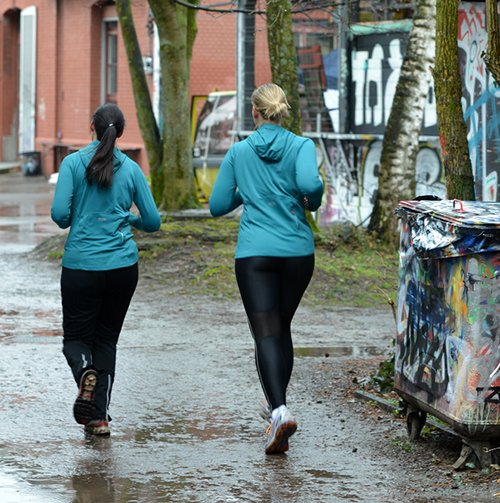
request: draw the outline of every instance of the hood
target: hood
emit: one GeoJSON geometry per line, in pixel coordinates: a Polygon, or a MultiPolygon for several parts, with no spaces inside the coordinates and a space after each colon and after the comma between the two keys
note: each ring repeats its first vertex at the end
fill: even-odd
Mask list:
{"type": "MultiPolygon", "coordinates": [[[[94,141],[79,151],[79,155],[82,162],[86,169],[94,155],[99,144],[99,141],[94,141]]],[[[126,158],[125,154],[122,153],[119,149],[115,147],[114,150],[113,160],[114,172],[116,172],[121,166],[126,158]]]]}
{"type": "Polygon", "coordinates": [[[289,135],[288,131],[280,126],[267,123],[262,125],[248,138],[248,142],[259,157],[265,161],[272,162],[277,162],[282,158],[285,152],[289,135]]]}

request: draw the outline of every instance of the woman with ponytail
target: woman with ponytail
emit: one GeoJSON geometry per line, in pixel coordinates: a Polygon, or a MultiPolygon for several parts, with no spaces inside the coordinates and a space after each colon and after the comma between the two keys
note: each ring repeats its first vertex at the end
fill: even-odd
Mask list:
{"type": "Polygon", "coordinates": [[[291,334],[292,319],[311,278],[314,266],[314,237],[305,216],[305,209],[316,210],[320,205],[324,187],[318,173],[314,143],[310,140],[296,135],[280,126],[281,119],[287,116],[289,107],[285,94],[278,85],[270,83],[259,87],[252,94],[252,111],[256,131],[243,141],[234,144],[224,158],[210,197],[210,209],[213,216],[223,215],[244,204],[235,255],[235,268],[236,278],[255,344],[255,354],[258,373],[267,402],[264,407],[264,415],[269,422],[268,435],[265,447],[266,454],[282,453],[289,449],[288,438],[297,430],[297,424],[286,405],[286,392],[293,368],[293,348],[291,334]]]}
{"type": "Polygon", "coordinates": [[[138,280],[138,250],[133,238],[131,226],[150,233],[160,228],[160,216],[141,168],[115,146],[116,139],[122,136],[125,123],[121,110],[114,104],[109,103],[97,108],[90,126],[98,139],[81,150],[65,157],[61,164],[51,212],[52,218],[61,228],[71,228],[66,240],[62,262],[61,287],[63,318],[63,351],[78,387],[78,393],[73,409],[76,422],[85,426],[85,431],[98,435],[109,435],[109,403],[115,374],[116,348],[121,329],[138,280]],[[139,216],[130,211],[133,204],[138,208],[139,216]]]}

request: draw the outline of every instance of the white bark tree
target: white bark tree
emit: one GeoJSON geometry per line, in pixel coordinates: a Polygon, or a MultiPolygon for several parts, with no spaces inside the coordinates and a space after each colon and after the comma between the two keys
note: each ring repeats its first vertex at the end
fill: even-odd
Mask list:
{"type": "Polygon", "coordinates": [[[432,68],[435,56],[436,0],[418,0],[413,17],[413,26],[410,33],[406,51],[390,114],[384,135],[380,165],[379,186],[369,228],[382,239],[393,244],[397,244],[397,220],[394,214],[394,209],[400,200],[413,198],[415,194],[415,167],[424,109],[432,76],[432,68]]]}

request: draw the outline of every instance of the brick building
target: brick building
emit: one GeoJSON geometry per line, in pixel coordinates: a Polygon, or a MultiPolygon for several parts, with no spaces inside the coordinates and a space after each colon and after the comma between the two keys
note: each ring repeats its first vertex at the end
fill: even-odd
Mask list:
{"type": "MultiPolygon", "coordinates": [[[[90,140],[90,123],[93,111],[105,101],[114,101],[122,108],[126,119],[126,130],[117,144],[148,171],[147,161],[135,111],[135,105],[125,52],[113,0],[0,0],[0,121],[1,127],[0,162],[16,161],[22,152],[40,152],[43,172],[47,175],[55,171],[64,155],[87,144],[90,140]]],[[[230,90],[236,87],[236,14],[216,14],[199,11],[198,16],[198,32],[194,48],[191,75],[191,95],[206,94],[215,90],[230,90]]],[[[158,98],[158,87],[155,72],[157,46],[147,0],[132,1],[135,25],[146,66],[148,83],[154,100],[158,98]]],[[[270,79],[264,19],[258,18],[256,22],[256,84],[270,79]]]]}

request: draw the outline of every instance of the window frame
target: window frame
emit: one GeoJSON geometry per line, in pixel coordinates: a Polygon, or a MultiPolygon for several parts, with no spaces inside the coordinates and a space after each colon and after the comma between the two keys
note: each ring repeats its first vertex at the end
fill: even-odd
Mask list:
{"type": "Polygon", "coordinates": [[[116,102],[118,91],[118,53],[119,49],[118,44],[118,38],[119,26],[117,17],[107,17],[102,19],[101,40],[101,103],[112,102],[116,102]],[[115,60],[110,63],[110,51],[112,48],[110,41],[111,37],[115,39],[114,52],[115,60]],[[114,89],[110,89],[110,85],[114,76],[114,89]],[[110,71],[112,74],[110,78],[110,71]],[[110,90],[115,92],[109,92],[110,90]]]}

